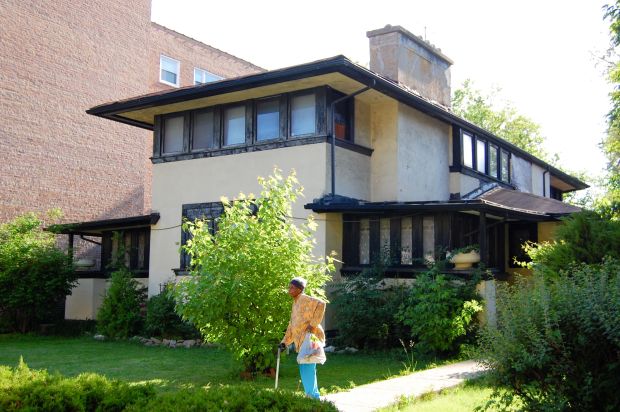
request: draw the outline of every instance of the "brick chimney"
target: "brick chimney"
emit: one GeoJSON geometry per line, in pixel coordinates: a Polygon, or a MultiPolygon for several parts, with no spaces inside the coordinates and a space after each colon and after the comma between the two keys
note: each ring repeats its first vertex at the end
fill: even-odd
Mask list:
{"type": "Polygon", "coordinates": [[[387,25],[383,28],[367,32],[370,48],[370,70],[403,84],[415,90],[425,97],[435,101],[450,108],[451,94],[451,88],[450,83],[451,79],[450,66],[454,63],[438,49],[431,44],[400,26],[387,25]]]}

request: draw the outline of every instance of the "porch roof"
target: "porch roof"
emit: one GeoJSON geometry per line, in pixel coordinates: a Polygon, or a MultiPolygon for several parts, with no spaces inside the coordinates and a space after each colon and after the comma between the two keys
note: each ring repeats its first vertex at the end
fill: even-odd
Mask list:
{"type": "Polygon", "coordinates": [[[160,217],[159,213],[152,213],[148,215],[133,216],[122,218],[100,220],[94,221],[72,223],[53,225],[46,229],[59,234],[69,234],[80,235],[99,236],[106,231],[141,228],[142,227],[148,227],[156,223],[160,217]]]}
{"type": "Polygon", "coordinates": [[[522,220],[532,220],[536,221],[553,220],[580,211],[580,208],[556,200],[527,193],[497,187],[479,194],[475,198],[443,201],[381,202],[371,202],[340,196],[326,196],[320,199],[315,199],[313,203],[306,204],[304,207],[318,213],[338,212],[343,213],[370,213],[375,214],[413,212],[437,212],[441,211],[484,212],[500,217],[522,220]]]}

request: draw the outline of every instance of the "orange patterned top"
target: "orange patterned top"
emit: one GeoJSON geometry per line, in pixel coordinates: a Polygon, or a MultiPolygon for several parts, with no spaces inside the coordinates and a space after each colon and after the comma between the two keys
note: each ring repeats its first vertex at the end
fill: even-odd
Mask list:
{"type": "Polygon", "coordinates": [[[321,340],[321,342],[325,342],[325,335],[322,327],[320,324],[325,313],[326,303],[317,298],[311,297],[302,293],[296,297],[292,308],[291,317],[284,337],[282,341],[287,346],[295,342],[295,350],[298,352],[305,336],[305,333],[308,326],[312,328],[311,332],[321,340]]]}

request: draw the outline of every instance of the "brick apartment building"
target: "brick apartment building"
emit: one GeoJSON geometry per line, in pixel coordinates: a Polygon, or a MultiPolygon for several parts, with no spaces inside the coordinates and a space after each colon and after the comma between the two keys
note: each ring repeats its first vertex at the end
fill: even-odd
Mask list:
{"type": "Polygon", "coordinates": [[[84,0],[70,1],[50,1],[0,0],[0,179],[0,223],[29,211],[42,212],[55,207],[61,208],[67,222],[100,220],[148,214],[150,210],[152,137],[148,131],[103,120],[86,114],[85,110],[97,103],[111,101],[134,95],[193,85],[196,79],[202,82],[264,71],[255,65],[152,22],[150,0],[90,2],[84,0]]]}

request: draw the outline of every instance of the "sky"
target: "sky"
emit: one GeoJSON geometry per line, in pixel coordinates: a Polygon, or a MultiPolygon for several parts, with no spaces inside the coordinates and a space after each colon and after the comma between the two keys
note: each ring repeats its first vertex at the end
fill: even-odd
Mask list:
{"type": "Polygon", "coordinates": [[[367,31],[381,28],[388,24],[402,26],[415,34],[423,36],[454,61],[451,71],[453,91],[469,78],[484,94],[499,87],[501,101],[511,103],[520,112],[541,125],[547,152],[559,154],[559,167],[572,171],[585,171],[591,175],[600,175],[606,161],[598,146],[605,133],[605,116],[611,107],[608,94],[611,89],[605,78],[605,64],[602,59],[609,45],[608,23],[603,20],[602,7],[607,1],[595,0],[424,0],[366,2],[342,0],[284,1],[275,0],[214,2],[194,0],[152,0],[152,20],[158,23],[267,69],[275,69],[309,62],[341,54],[367,67],[369,59],[367,31]]]}

